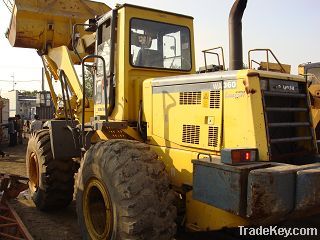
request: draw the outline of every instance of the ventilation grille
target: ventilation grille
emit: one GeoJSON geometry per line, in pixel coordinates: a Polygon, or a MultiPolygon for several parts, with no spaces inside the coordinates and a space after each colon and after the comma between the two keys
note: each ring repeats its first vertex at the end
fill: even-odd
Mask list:
{"type": "Polygon", "coordinates": [[[220,102],[221,92],[220,90],[218,91],[210,91],[210,108],[220,108],[220,102]]]}
{"type": "Polygon", "coordinates": [[[180,97],[179,99],[180,105],[188,105],[197,104],[201,104],[201,92],[180,92],[180,97]]]}
{"type": "Polygon", "coordinates": [[[200,126],[194,125],[183,125],[183,129],[182,142],[186,143],[195,144],[199,144],[200,128],[200,126]]]}
{"type": "Polygon", "coordinates": [[[215,127],[209,126],[208,137],[208,146],[215,147],[219,146],[218,145],[218,127],[215,127]]]}

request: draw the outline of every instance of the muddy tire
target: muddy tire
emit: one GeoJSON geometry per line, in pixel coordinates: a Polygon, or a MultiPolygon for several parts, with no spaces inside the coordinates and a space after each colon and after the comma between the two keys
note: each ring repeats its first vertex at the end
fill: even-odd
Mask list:
{"type": "Polygon", "coordinates": [[[169,189],[169,181],[166,173],[164,164],[158,160],[157,155],[150,149],[148,145],[134,141],[126,140],[111,140],[99,142],[91,147],[86,153],[78,174],[76,201],[78,220],[82,233],[83,239],[128,239],[165,240],[172,239],[176,231],[176,226],[175,222],[176,214],[176,209],[173,205],[175,197],[173,191],[169,189]]]}
{"type": "Polygon", "coordinates": [[[69,205],[73,198],[74,182],[74,165],[72,160],[68,161],[60,161],[53,158],[51,147],[49,131],[46,129],[35,132],[31,135],[28,144],[26,158],[27,174],[29,178],[29,188],[31,197],[37,208],[43,211],[57,210],[65,207],[69,205]]]}

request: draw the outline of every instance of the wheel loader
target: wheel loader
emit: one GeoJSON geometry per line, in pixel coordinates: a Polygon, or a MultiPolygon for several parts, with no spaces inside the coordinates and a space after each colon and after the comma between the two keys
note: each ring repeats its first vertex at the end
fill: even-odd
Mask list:
{"type": "Polygon", "coordinates": [[[306,77],[308,86],[311,103],[311,110],[316,136],[317,142],[319,145],[320,135],[320,101],[319,103],[320,91],[319,87],[320,81],[320,64],[319,62],[315,63],[307,62],[309,63],[300,64],[298,67],[298,73],[306,77]]]}
{"type": "MultiPolygon", "coordinates": [[[[268,60],[266,70],[245,69],[243,65],[242,34],[242,17],[248,0],[236,0],[229,14],[229,70],[219,66],[214,72],[196,73],[194,44],[193,17],[129,4],[118,5],[112,9],[103,3],[81,0],[60,1],[28,0],[16,0],[12,12],[12,17],[7,36],[12,46],[36,49],[42,60],[55,109],[55,118],[30,137],[26,157],[27,170],[32,198],[38,209],[45,211],[53,211],[67,206],[75,196],[79,225],[84,239],[172,239],[178,229],[196,232],[203,232],[235,227],[274,224],[283,220],[317,213],[320,197],[319,192],[320,166],[306,78],[283,71],[272,71],[268,60]],[[87,97],[85,86],[89,74],[93,80],[94,90],[93,98],[87,97]],[[82,65],[82,80],[78,76],[74,65],[82,65]],[[53,83],[58,83],[61,88],[59,95],[53,83]]],[[[283,69],[283,65],[279,63],[278,68],[283,69]]]]}

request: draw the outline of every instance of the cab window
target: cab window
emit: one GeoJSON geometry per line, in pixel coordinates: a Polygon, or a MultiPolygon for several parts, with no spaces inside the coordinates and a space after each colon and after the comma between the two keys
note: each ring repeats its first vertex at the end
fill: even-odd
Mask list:
{"type": "Polygon", "coordinates": [[[134,18],[131,20],[130,35],[130,61],[133,66],[138,67],[157,68],[187,71],[191,70],[192,63],[191,62],[191,53],[190,32],[187,27],[176,25],[134,18]]]}

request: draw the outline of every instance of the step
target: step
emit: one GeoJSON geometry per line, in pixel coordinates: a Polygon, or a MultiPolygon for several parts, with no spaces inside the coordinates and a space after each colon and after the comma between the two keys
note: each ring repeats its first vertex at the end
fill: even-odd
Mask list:
{"type": "Polygon", "coordinates": [[[269,123],[268,126],[271,127],[295,127],[306,126],[310,126],[310,123],[308,122],[284,122],[282,123],[269,123]]]}
{"type": "Polygon", "coordinates": [[[270,143],[279,143],[292,142],[305,141],[310,140],[313,138],[310,136],[304,136],[306,137],[301,137],[287,138],[271,139],[270,138],[270,143]]]}

